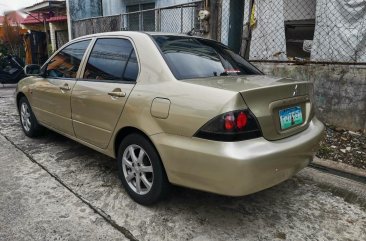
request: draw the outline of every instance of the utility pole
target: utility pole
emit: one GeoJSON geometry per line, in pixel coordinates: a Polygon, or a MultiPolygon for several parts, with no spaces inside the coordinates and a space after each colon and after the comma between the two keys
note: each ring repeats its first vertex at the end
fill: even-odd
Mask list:
{"type": "Polygon", "coordinates": [[[219,0],[210,0],[209,2],[210,20],[210,38],[214,40],[220,40],[218,37],[218,33],[219,21],[220,17],[219,16],[221,6],[219,6],[221,1],[219,0]]]}
{"type": "Polygon", "coordinates": [[[48,34],[47,29],[46,17],[44,13],[43,18],[43,22],[44,28],[46,39],[46,47],[47,57],[49,57],[49,52],[48,48],[49,44],[49,38],[48,34]]]}
{"type": "MultiPolygon", "coordinates": [[[[240,50],[240,55],[244,57],[245,59],[249,59],[250,45],[252,34],[251,23],[251,18],[254,2],[254,0],[249,0],[248,16],[248,20],[245,24],[243,31],[243,35],[242,42],[240,50]]],[[[245,14],[244,17],[245,19],[245,14]]]]}
{"type": "Polygon", "coordinates": [[[66,13],[67,17],[68,33],[69,40],[70,42],[73,38],[72,33],[72,24],[70,12],[70,4],[69,0],[66,0],[66,13]]]}

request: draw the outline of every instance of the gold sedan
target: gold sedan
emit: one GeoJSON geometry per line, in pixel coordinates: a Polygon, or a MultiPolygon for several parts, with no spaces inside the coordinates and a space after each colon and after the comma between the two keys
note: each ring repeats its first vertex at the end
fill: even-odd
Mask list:
{"type": "Polygon", "coordinates": [[[42,67],[35,65],[26,66],[25,71],[28,77],[20,81],[17,87],[16,101],[23,130],[28,137],[40,136],[45,126],[102,153],[117,159],[121,181],[128,193],[136,202],[146,205],[152,204],[167,195],[172,184],[230,196],[241,196],[262,190],[286,180],[310,163],[322,137],[325,126],[315,117],[310,97],[313,85],[309,82],[297,82],[290,79],[269,77],[262,74],[259,70],[222,44],[214,41],[190,36],[155,33],[129,32],[115,32],[85,36],[71,41],[55,53],[42,67]]]}

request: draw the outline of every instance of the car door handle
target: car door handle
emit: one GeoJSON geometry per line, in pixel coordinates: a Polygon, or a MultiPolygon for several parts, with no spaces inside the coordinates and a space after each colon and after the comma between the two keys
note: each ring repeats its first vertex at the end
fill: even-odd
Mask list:
{"type": "Polygon", "coordinates": [[[108,96],[109,95],[113,97],[125,97],[126,95],[126,93],[124,92],[118,91],[114,91],[112,92],[108,92],[108,96]]]}
{"type": "Polygon", "coordinates": [[[59,88],[64,91],[69,91],[70,89],[70,88],[66,83],[64,86],[60,86],[59,88]]]}

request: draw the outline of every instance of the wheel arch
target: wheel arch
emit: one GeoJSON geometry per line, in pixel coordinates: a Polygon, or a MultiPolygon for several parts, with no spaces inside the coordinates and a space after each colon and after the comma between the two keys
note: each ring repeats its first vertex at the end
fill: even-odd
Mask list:
{"type": "Polygon", "coordinates": [[[19,112],[19,102],[22,97],[23,97],[27,98],[25,94],[22,92],[18,92],[16,96],[16,105],[19,112]]]}
{"type": "Polygon", "coordinates": [[[146,133],[135,127],[129,126],[128,126],[120,129],[115,136],[113,146],[113,152],[116,158],[118,155],[118,149],[120,144],[123,140],[124,138],[130,134],[135,133],[139,134],[146,138],[152,145],[155,149],[159,155],[159,156],[161,160],[161,156],[155,145],[146,133]]]}
{"type": "Polygon", "coordinates": [[[116,160],[118,156],[118,151],[120,143],[122,142],[124,138],[128,136],[130,134],[136,133],[141,135],[147,139],[145,140],[148,140],[152,146],[156,151],[161,161],[162,166],[163,166],[166,177],[168,177],[164,163],[164,162],[161,157],[161,155],[159,151],[156,147],[156,146],[146,133],[135,127],[130,126],[124,127],[118,131],[114,139],[113,148],[113,152],[115,156],[116,160]]]}

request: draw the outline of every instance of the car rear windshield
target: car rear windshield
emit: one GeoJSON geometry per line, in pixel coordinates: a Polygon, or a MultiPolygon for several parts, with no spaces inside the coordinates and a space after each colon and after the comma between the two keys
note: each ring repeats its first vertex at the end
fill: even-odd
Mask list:
{"type": "Polygon", "coordinates": [[[214,41],[205,39],[181,36],[174,36],[154,35],[153,38],[159,47],[169,67],[176,78],[180,80],[188,79],[214,77],[219,76],[253,75],[263,74],[258,69],[249,63],[239,55],[234,52],[224,45],[214,41]]]}

